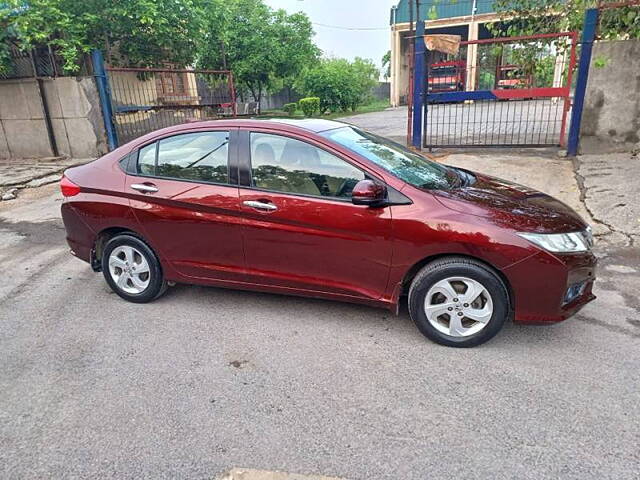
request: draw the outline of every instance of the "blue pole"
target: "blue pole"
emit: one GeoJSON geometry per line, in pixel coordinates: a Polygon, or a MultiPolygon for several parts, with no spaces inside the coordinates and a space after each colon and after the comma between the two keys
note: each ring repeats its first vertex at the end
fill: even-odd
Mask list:
{"type": "Polygon", "coordinates": [[[93,68],[100,100],[104,124],[107,137],[108,147],[110,151],[114,150],[118,145],[117,135],[113,121],[113,115],[111,103],[111,99],[109,85],[104,63],[102,52],[96,49],[92,51],[91,55],[93,68]]]}
{"type": "Polygon", "coordinates": [[[426,47],[423,38],[425,31],[425,26],[424,21],[418,19],[416,23],[416,34],[414,72],[413,112],[412,145],[416,148],[421,149],[423,138],[422,134],[424,113],[423,108],[425,98],[424,89],[426,83],[425,76],[425,57],[426,47]]]}
{"type": "Polygon", "coordinates": [[[581,42],[581,50],[571,115],[571,123],[568,137],[567,152],[567,156],[575,156],[578,151],[581,122],[584,105],[589,69],[591,61],[593,43],[595,39],[598,17],[598,9],[588,9],[585,13],[584,23],[581,42]]]}

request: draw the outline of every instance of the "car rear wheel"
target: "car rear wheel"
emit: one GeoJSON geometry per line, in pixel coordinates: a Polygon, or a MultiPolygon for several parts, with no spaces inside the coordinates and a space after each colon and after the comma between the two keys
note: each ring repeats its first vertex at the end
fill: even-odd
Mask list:
{"type": "Polygon", "coordinates": [[[153,300],[166,292],[167,284],[163,277],[161,266],[156,255],[147,244],[137,237],[129,234],[121,234],[110,239],[104,247],[102,255],[102,271],[107,282],[114,292],[126,300],[137,303],[145,303],[153,300]]]}
{"type": "Polygon", "coordinates": [[[424,267],[414,278],[409,293],[409,310],[411,317],[421,332],[431,340],[444,345],[456,347],[472,347],[483,343],[495,336],[502,327],[509,313],[509,298],[503,281],[489,268],[483,264],[470,259],[459,257],[451,257],[438,260],[424,267]]]}

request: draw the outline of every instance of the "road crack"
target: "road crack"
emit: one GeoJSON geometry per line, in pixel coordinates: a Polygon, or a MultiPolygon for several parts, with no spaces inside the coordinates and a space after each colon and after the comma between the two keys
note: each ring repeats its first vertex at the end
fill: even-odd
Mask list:
{"type": "Polygon", "coordinates": [[[626,239],[627,246],[633,247],[634,243],[634,239],[632,235],[620,230],[613,225],[599,218],[589,206],[586,200],[587,194],[590,189],[585,184],[585,177],[579,173],[580,167],[582,164],[578,156],[572,158],[572,168],[580,194],[579,199],[594,222],[604,227],[610,231],[596,236],[606,237],[613,233],[621,235],[626,239]]]}

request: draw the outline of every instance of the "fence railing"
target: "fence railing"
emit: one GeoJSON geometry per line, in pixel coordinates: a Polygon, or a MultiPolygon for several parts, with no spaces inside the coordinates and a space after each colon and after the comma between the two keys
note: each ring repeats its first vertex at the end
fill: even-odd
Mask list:
{"type": "Polygon", "coordinates": [[[425,88],[426,94],[423,146],[428,147],[502,146],[527,146],[560,145],[564,143],[568,115],[570,107],[570,89],[576,61],[575,49],[577,34],[569,32],[528,36],[486,39],[461,42],[458,55],[450,56],[429,51],[425,88]]]}
{"type": "Polygon", "coordinates": [[[0,70],[0,80],[27,78],[60,77],[65,76],[88,76],[92,75],[91,61],[88,55],[82,55],[77,64],[77,69],[73,72],[65,72],[64,65],[64,61],[51,46],[41,46],[30,49],[22,49],[16,43],[8,42],[9,54],[9,59],[5,69],[0,70]]]}
{"type": "Polygon", "coordinates": [[[110,99],[118,142],[122,144],[154,130],[191,121],[237,115],[236,99],[232,73],[228,71],[161,68],[130,68],[106,67],[110,89],[110,99]]]}

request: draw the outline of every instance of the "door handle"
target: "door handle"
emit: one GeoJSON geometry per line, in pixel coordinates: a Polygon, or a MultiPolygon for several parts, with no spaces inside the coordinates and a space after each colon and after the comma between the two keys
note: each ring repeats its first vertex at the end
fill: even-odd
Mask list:
{"type": "Polygon", "coordinates": [[[273,211],[277,210],[277,206],[271,203],[264,202],[260,201],[245,201],[242,203],[246,206],[256,209],[266,211],[273,211]]]}
{"type": "Polygon", "coordinates": [[[131,184],[130,187],[131,188],[135,190],[139,191],[143,193],[154,193],[158,191],[158,189],[155,185],[143,183],[144,184],[131,184]]]}

